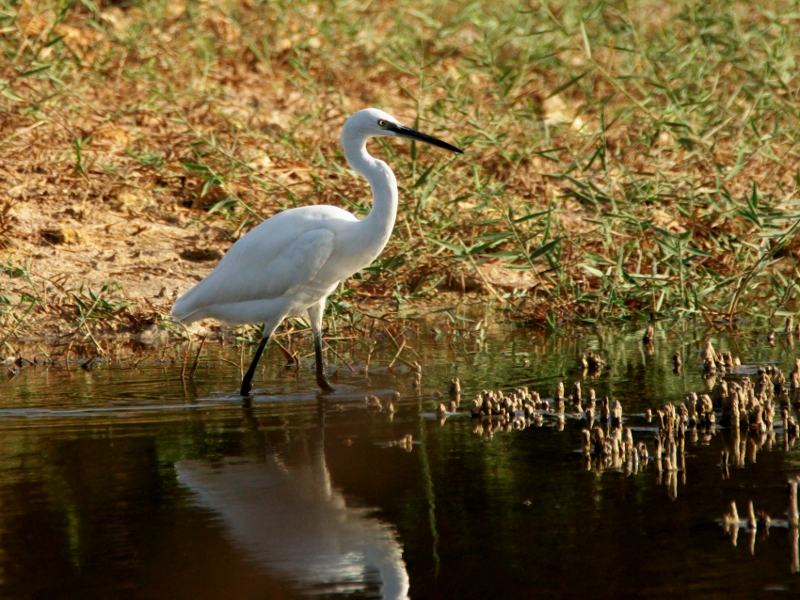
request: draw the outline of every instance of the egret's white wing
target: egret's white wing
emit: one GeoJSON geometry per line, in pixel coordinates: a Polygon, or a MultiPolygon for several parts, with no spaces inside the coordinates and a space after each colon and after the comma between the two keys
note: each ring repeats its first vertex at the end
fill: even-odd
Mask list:
{"type": "Polygon", "coordinates": [[[258,300],[268,300],[295,294],[311,282],[330,257],[334,249],[335,234],[330,229],[322,228],[304,230],[290,222],[281,227],[283,220],[273,218],[259,226],[234,244],[212,273],[190,290],[176,302],[172,312],[177,319],[186,320],[210,307],[234,304],[258,300]]]}
{"type": "Polygon", "coordinates": [[[282,243],[278,249],[267,240],[255,238],[255,243],[231,248],[215,270],[205,281],[213,282],[214,292],[208,299],[215,304],[223,304],[275,298],[296,292],[311,281],[330,257],[334,248],[334,233],[327,229],[320,228],[289,236],[281,235],[282,243]]]}

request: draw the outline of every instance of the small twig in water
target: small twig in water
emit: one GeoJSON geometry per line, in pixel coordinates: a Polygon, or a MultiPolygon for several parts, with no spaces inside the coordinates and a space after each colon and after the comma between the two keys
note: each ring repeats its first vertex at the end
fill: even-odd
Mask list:
{"type": "Polygon", "coordinates": [[[239,368],[240,372],[240,377],[242,377],[243,376],[242,365],[240,364],[237,365],[236,363],[227,359],[220,357],[220,360],[233,366],[239,368]]]}
{"type": "Polygon", "coordinates": [[[392,368],[394,364],[398,359],[401,353],[404,349],[406,344],[406,340],[403,340],[394,357],[393,358],[390,362],[387,368],[390,369],[392,368]]]}
{"type": "Polygon", "coordinates": [[[349,370],[352,373],[356,372],[355,371],[351,365],[347,363],[343,357],[329,344],[325,342],[326,347],[330,349],[342,362],[349,370]]]}
{"type": "Polygon", "coordinates": [[[189,375],[189,379],[193,380],[198,364],[200,355],[206,342],[207,336],[203,336],[199,347],[195,357],[194,362],[190,371],[189,375]]]}
{"type": "Polygon", "coordinates": [[[183,356],[182,366],[180,378],[183,379],[181,380],[185,379],[186,364],[187,362],[188,354],[192,344],[190,340],[189,342],[183,356]]]}
{"type": "Polygon", "coordinates": [[[287,365],[293,365],[299,368],[299,359],[296,353],[292,353],[286,348],[277,340],[273,338],[272,341],[277,344],[287,361],[287,365]]]}

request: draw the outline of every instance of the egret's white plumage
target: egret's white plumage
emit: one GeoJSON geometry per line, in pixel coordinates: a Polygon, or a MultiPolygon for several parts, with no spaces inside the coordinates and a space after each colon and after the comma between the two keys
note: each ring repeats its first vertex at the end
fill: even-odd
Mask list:
{"type": "Polygon", "coordinates": [[[310,206],[280,213],[262,223],[234,244],[212,273],[176,301],[172,315],[187,324],[210,316],[231,324],[267,322],[281,316],[298,316],[304,314],[308,307],[327,295],[340,280],[352,273],[343,269],[342,260],[336,260],[347,252],[341,241],[354,237],[346,230],[361,223],[347,211],[328,206],[310,206]]]}
{"type": "Polygon", "coordinates": [[[400,125],[394,117],[378,109],[364,109],[347,119],[342,132],[341,141],[348,164],[368,180],[373,192],[373,208],[365,219],[359,220],[349,212],[336,207],[321,205],[296,208],[274,215],[250,231],[232,246],[213,272],[178,299],[172,310],[172,316],[185,323],[212,317],[228,323],[265,323],[264,338],[242,386],[243,395],[249,391],[249,382],[266,341],[285,318],[309,314],[317,346],[318,382],[325,391],[331,390],[321,370],[321,324],[325,300],[340,282],[371,263],[388,243],[395,220],[398,200],[396,179],[388,164],[367,154],[366,143],[370,138],[379,136],[402,137],[426,142],[457,152],[461,150],[443,142],[400,125]]]}

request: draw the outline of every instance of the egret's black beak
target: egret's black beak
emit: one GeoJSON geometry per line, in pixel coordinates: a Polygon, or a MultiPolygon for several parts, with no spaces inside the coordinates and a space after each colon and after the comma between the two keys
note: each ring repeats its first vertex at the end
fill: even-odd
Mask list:
{"type": "Polygon", "coordinates": [[[425,134],[404,126],[391,123],[386,128],[386,129],[395,133],[398,137],[415,140],[439,147],[456,153],[463,153],[462,150],[454,146],[429,135],[425,134]]]}

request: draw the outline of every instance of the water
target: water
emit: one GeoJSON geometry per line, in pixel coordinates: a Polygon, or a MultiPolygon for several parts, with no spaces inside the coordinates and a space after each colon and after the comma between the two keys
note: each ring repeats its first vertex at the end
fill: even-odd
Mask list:
{"type": "MultiPolygon", "coordinates": [[[[310,364],[304,362],[300,371],[285,370],[277,350],[270,351],[254,384],[255,402],[245,408],[236,394],[239,371],[219,357],[238,363],[237,352],[211,343],[192,382],[180,380],[178,364],[99,365],[92,370],[30,367],[0,386],[0,596],[4,598],[197,598],[395,597],[407,591],[411,598],[645,597],[750,598],[796,595],[800,590],[793,551],[796,538],[788,527],[739,532],[735,547],[720,522],[734,500],[745,518],[749,501],[775,519],[785,518],[788,478],[800,473],[798,443],[786,449],[782,431],[762,441],[742,436],[744,465],[732,465],[727,480],[719,467],[720,452],[734,444],[727,430],[687,438],[685,468],[671,478],[650,466],[635,474],[586,467],[580,452],[582,422],[568,418],[561,432],[553,418],[523,430],[479,435],[466,409],[477,390],[528,386],[549,397],[560,379],[620,400],[636,442],[645,441],[652,455],[654,427],[643,413],[707,389],[698,365],[704,332],[689,326],[671,329],[661,324],[653,355],[645,351],[635,330],[546,338],[528,331],[497,331],[485,337],[427,333],[407,341],[424,367],[422,397],[415,396],[408,367],[385,368],[396,352],[387,344],[372,355],[369,379],[362,372],[367,357],[359,344],[336,346],[357,372],[340,371],[336,396],[318,402],[310,364]],[[439,424],[432,413],[452,376],[463,382],[462,412],[439,424]],[[591,381],[577,369],[579,353],[599,349],[610,365],[591,381]],[[364,408],[366,392],[387,400],[395,389],[403,395],[394,417],[364,408]],[[672,372],[671,354],[681,349],[686,367],[677,375],[672,372]],[[409,450],[395,443],[409,433],[414,438],[409,450]]],[[[788,374],[797,351],[780,335],[774,348],[751,337],[710,333],[718,349],[730,349],[749,365],[776,363],[788,374]]]]}

